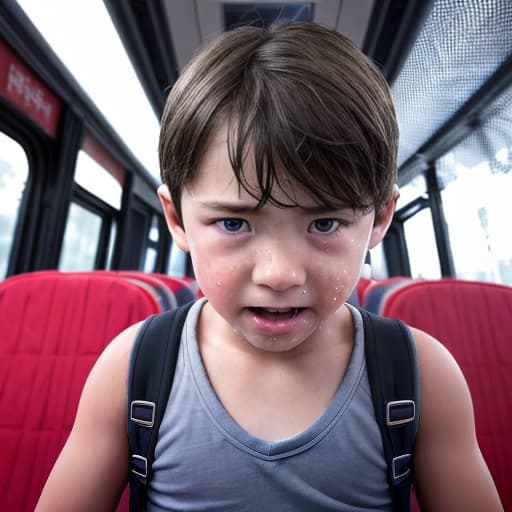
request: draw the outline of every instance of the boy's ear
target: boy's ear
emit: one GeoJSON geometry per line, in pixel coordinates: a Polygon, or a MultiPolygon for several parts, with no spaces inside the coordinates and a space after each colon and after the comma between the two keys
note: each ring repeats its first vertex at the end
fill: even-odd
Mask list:
{"type": "Polygon", "coordinates": [[[389,202],[376,213],[369,243],[369,249],[373,248],[381,242],[385,235],[391,223],[395,209],[397,200],[399,196],[399,191],[397,186],[395,184],[392,196],[389,202]]]}
{"type": "Polygon", "coordinates": [[[188,252],[189,248],[187,239],[182,221],[179,217],[167,185],[164,184],[159,187],[157,192],[161,203],[168,227],[174,243],[182,250],[188,252]]]}

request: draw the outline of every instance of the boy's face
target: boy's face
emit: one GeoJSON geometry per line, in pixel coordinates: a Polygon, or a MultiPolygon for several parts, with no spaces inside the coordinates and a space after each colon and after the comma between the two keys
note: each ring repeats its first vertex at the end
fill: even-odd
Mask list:
{"type": "Polygon", "coordinates": [[[160,194],[174,240],[183,250],[190,251],[197,280],[211,307],[211,312],[225,329],[225,335],[242,339],[257,348],[269,351],[286,351],[294,348],[310,338],[343,304],[355,286],[369,245],[376,245],[382,238],[387,228],[394,204],[375,219],[375,213],[354,213],[352,209],[328,210],[318,206],[301,186],[293,182],[285,182],[287,196],[279,189],[273,191],[273,197],[289,204],[289,196],[295,197],[299,207],[281,208],[268,203],[255,211],[257,201],[237,185],[229,160],[225,133],[213,141],[204,155],[195,181],[182,192],[182,224],[177,217],[166,187],[161,187],[160,194]]]}

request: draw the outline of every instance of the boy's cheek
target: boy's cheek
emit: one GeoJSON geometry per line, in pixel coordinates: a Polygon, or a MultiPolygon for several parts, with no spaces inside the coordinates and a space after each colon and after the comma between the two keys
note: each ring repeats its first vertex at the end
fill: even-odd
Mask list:
{"type": "Polygon", "coordinates": [[[311,270],[315,275],[314,279],[317,286],[328,299],[334,303],[343,302],[348,298],[359,279],[362,266],[364,262],[364,255],[357,255],[356,257],[348,258],[338,257],[328,261],[318,261],[317,265],[311,270]]]}
{"type": "Polygon", "coordinates": [[[199,253],[191,252],[193,266],[197,282],[203,293],[208,296],[222,295],[230,299],[233,295],[232,289],[234,276],[236,269],[236,264],[221,257],[217,257],[213,254],[199,253]]]}

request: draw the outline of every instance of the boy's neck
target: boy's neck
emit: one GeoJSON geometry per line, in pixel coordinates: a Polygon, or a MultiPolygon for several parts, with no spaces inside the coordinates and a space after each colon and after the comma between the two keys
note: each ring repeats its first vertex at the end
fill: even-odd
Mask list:
{"type": "MultiPolygon", "coordinates": [[[[343,378],[353,350],[354,332],[351,312],[343,306],[326,325],[296,350],[284,354],[258,350],[246,343],[223,343],[222,329],[218,332],[215,324],[209,324],[206,332],[199,321],[198,337],[199,349],[209,380],[219,399],[232,418],[245,430],[256,438],[271,441],[285,438],[303,431],[316,421],[324,412],[333,398],[343,378]]],[[[206,303],[201,315],[208,322],[211,313],[206,303]]]]}

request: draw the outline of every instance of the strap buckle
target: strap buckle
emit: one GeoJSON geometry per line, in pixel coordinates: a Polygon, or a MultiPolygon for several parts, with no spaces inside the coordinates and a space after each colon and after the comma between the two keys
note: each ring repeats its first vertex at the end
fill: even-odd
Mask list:
{"type": "Polygon", "coordinates": [[[147,458],[139,455],[133,454],[132,457],[132,473],[136,475],[142,483],[146,484],[147,474],[148,465],[147,458]]]}
{"type": "Polygon", "coordinates": [[[402,400],[398,401],[387,402],[386,413],[386,422],[387,426],[392,427],[405,424],[415,420],[415,402],[412,400],[402,400]]]}
{"type": "Polygon", "coordinates": [[[411,454],[406,454],[393,458],[392,463],[392,469],[393,481],[398,484],[397,480],[401,479],[409,474],[411,470],[410,471],[409,463],[411,459],[411,454]]]}
{"type": "Polygon", "coordinates": [[[131,402],[130,409],[130,420],[140,425],[145,427],[150,428],[154,426],[155,415],[156,405],[154,402],[150,402],[141,400],[136,400],[131,402]]]}

